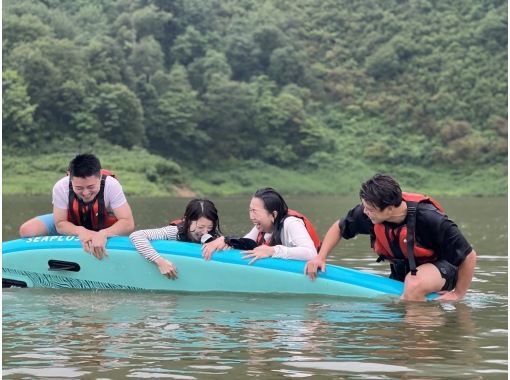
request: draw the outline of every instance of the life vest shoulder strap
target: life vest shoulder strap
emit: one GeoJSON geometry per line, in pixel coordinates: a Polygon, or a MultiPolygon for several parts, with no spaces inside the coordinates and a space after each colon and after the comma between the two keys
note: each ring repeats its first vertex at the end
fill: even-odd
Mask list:
{"type": "Polygon", "coordinates": [[[103,174],[101,176],[101,181],[100,190],[97,195],[96,198],[97,205],[98,208],[97,215],[98,220],[97,227],[99,231],[105,227],[106,209],[104,195],[105,184],[107,175],[103,174]]]}
{"type": "Polygon", "coordinates": [[[118,176],[114,173],[111,171],[107,169],[101,169],[101,174],[106,177],[106,176],[110,176],[118,180],[119,180],[118,176]]]}
{"type": "Polygon", "coordinates": [[[406,239],[406,243],[408,254],[409,267],[412,275],[416,275],[417,269],[414,251],[415,242],[416,217],[418,204],[426,202],[432,204],[439,212],[443,213],[444,209],[440,203],[433,198],[425,195],[414,193],[409,193],[403,192],[402,196],[407,205],[407,220],[406,224],[407,230],[406,239]]]}
{"type": "Polygon", "coordinates": [[[402,196],[403,200],[407,202],[409,205],[409,202],[420,203],[429,203],[436,207],[440,212],[444,213],[444,209],[443,207],[438,201],[431,197],[426,195],[415,193],[402,192],[402,196]]]}
{"type": "Polygon", "coordinates": [[[259,231],[257,235],[256,242],[257,246],[264,245],[270,245],[269,242],[268,242],[264,239],[265,233],[261,231],[259,231]]]}
{"type": "Polygon", "coordinates": [[[292,209],[288,209],[288,216],[292,216],[297,217],[303,220],[305,227],[309,234],[313,242],[316,249],[319,250],[321,244],[319,236],[315,228],[310,220],[303,214],[297,211],[292,209]]]}
{"type": "MultiPolygon", "coordinates": [[[[307,231],[314,244],[315,248],[319,251],[321,243],[318,235],[313,225],[309,219],[303,214],[297,211],[292,209],[288,209],[287,216],[291,216],[299,218],[304,222],[307,231]]],[[[260,231],[257,236],[256,241],[257,245],[270,244],[264,239],[265,233],[260,231]]]]}

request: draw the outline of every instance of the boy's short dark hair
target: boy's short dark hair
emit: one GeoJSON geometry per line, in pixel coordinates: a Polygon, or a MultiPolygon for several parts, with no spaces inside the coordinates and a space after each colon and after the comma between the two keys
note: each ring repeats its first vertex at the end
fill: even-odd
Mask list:
{"type": "Polygon", "coordinates": [[[377,174],[362,184],[359,194],[360,198],[366,202],[371,204],[382,210],[389,206],[399,206],[402,201],[402,191],[397,181],[389,175],[377,174]]]}
{"type": "Polygon", "coordinates": [[[92,176],[101,176],[101,164],[99,160],[95,155],[86,153],[87,154],[79,154],[72,159],[69,165],[69,174],[70,178],[77,177],[84,178],[92,176]]]}

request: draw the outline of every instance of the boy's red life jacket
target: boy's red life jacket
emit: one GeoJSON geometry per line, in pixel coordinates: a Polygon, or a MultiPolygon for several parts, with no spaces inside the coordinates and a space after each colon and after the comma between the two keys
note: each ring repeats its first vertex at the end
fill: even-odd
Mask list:
{"type": "Polygon", "coordinates": [[[435,251],[419,246],[415,243],[415,237],[414,228],[416,220],[416,208],[418,204],[424,202],[432,204],[439,212],[443,213],[444,209],[437,201],[430,197],[419,194],[402,192],[403,199],[407,204],[408,211],[407,220],[408,224],[392,228],[382,223],[374,225],[375,239],[373,249],[380,257],[380,259],[387,259],[391,261],[397,260],[408,259],[410,264],[410,269],[413,270],[413,263],[415,257],[416,261],[414,267],[416,271],[416,263],[419,265],[427,262],[431,262],[437,259],[435,251]],[[409,234],[410,224],[411,223],[412,234],[409,234]],[[413,252],[409,253],[410,248],[413,252]]]}
{"type": "Polygon", "coordinates": [[[105,169],[101,169],[101,177],[100,190],[94,199],[90,202],[86,203],[73,192],[71,180],[69,183],[68,221],[78,226],[82,226],[90,230],[98,231],[111,226],[119,220],[106,209],[104,198],[104,190],[106,177],[109,176],[116,177],[113,173],[105,169]]]}
{"type": "MultiPolygon", "coordinates": [[[[313,225],[309,219],[304,215],[292,209],[288,209],[287,216],[291,216],[299,218],[303,220],[305,227],[313,242],[316,249],[319,250],[321,243],[318,235],[313,225]]],[[[264,237],[265,233],[261,231],[258,233],[256,242],[258,246],[263,244],[270,245],[270,242],[265,241],[264,237]]]]}

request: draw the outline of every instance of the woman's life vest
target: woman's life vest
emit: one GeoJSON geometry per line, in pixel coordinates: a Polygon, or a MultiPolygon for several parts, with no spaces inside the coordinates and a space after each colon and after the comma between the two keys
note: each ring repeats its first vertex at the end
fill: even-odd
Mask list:
{"type": "Polygon", "coordinates": [[[94,199],[90,202],[86,203],[73,192],[71,180],[69,183],[68,221],[78,226],[82,226],[89,230],[98,231],[111,226],[119,220],[106,209],[104,198],[104,190],[106,177],[109,176],[116,177],[113,173],[105,169],[101,169],[101,175],[100,190],[94,199]]]}
{"type": "Polygon", "coordinates": [[[177,233],[177,240],[186,241],[190,241],[188,235],[188,231],[184,231],[184,219],[176,219],[169,222],[170,227],[171,226],[175,226],[178,228],[177,233]]]}
{"type": "MultiPolygon", "coordinates": [[[[318,235],[313,225],[309,219],[304,215],[295,210],[289,209],[286,217],[291,216],[299,218],[303,220],[305,227],[313,242],[315,247],[319,251],[321,243],[318,235]]],[[[261,231],[258,233],[256,242],[258,246],[263,244],[270,245],[270,242],[267,242],[264,238],[265,233],[261,231]]]]}
{"type": "Polygon", "coordinates": [[[431,262],[437,259],[436,253],[431,250],[417,245],[415,241],[416,210],[419,203],[428,203],[433,205],[439,212],[443,213],[444,209],[437,201],[430,197],[420,194],[403,192],[402,197],[407,205],[407,220],[406,224],[394,228],[382,223],[374,224],[375,240],[373,247],[374,251],[379,255],[379,261],[387,259],[393,262],[401,260],[408,260],[410,269],[412,274],[416,274],[416,263],[420,265],[427,262],[431,262]]]}

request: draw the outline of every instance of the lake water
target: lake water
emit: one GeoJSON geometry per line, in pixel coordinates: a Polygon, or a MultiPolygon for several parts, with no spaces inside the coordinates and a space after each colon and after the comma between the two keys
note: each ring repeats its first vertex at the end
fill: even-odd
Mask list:
{"type": "MultiPolygon", "coordinates": [[[[185,379],[257,378],[267,379],[300,378],[379,379],[506,379],[508,375],[508,315],[507,198],[468,198],[438,198],[478,253],[476,273],[470,291],[461,303],[407,303],[396,301],[344,300],[332,297],[274,296],[221,294],[174,294],[151,292],[123,292],[34,289],[3,289],[3,377],[8,379],[43,378],[118,379],[122,378],[185,379]]],[[[321,235],[358,200],[354,197],[310,196],[286,197],[290,206],[307,214],[314,222],[321,235]]],[[[180,216],[188,200],[172,198],[151,199],[130,197],[138,228],[160,226],[180,216]]],[[[49,197],[21,197],[3,196],[3,240],[14,239],[20,222],[36,214],[50,211],[49,197]]],[[[388,272],[386,264],[377,264],[365,236],[341,243],[331,255],[331,263],[384,275],[388,272]]],[[[247,213],[249,197],[212,198],[220,210],[222,228],[226,234],[241,234],[251,228],[247,213]]]]}

